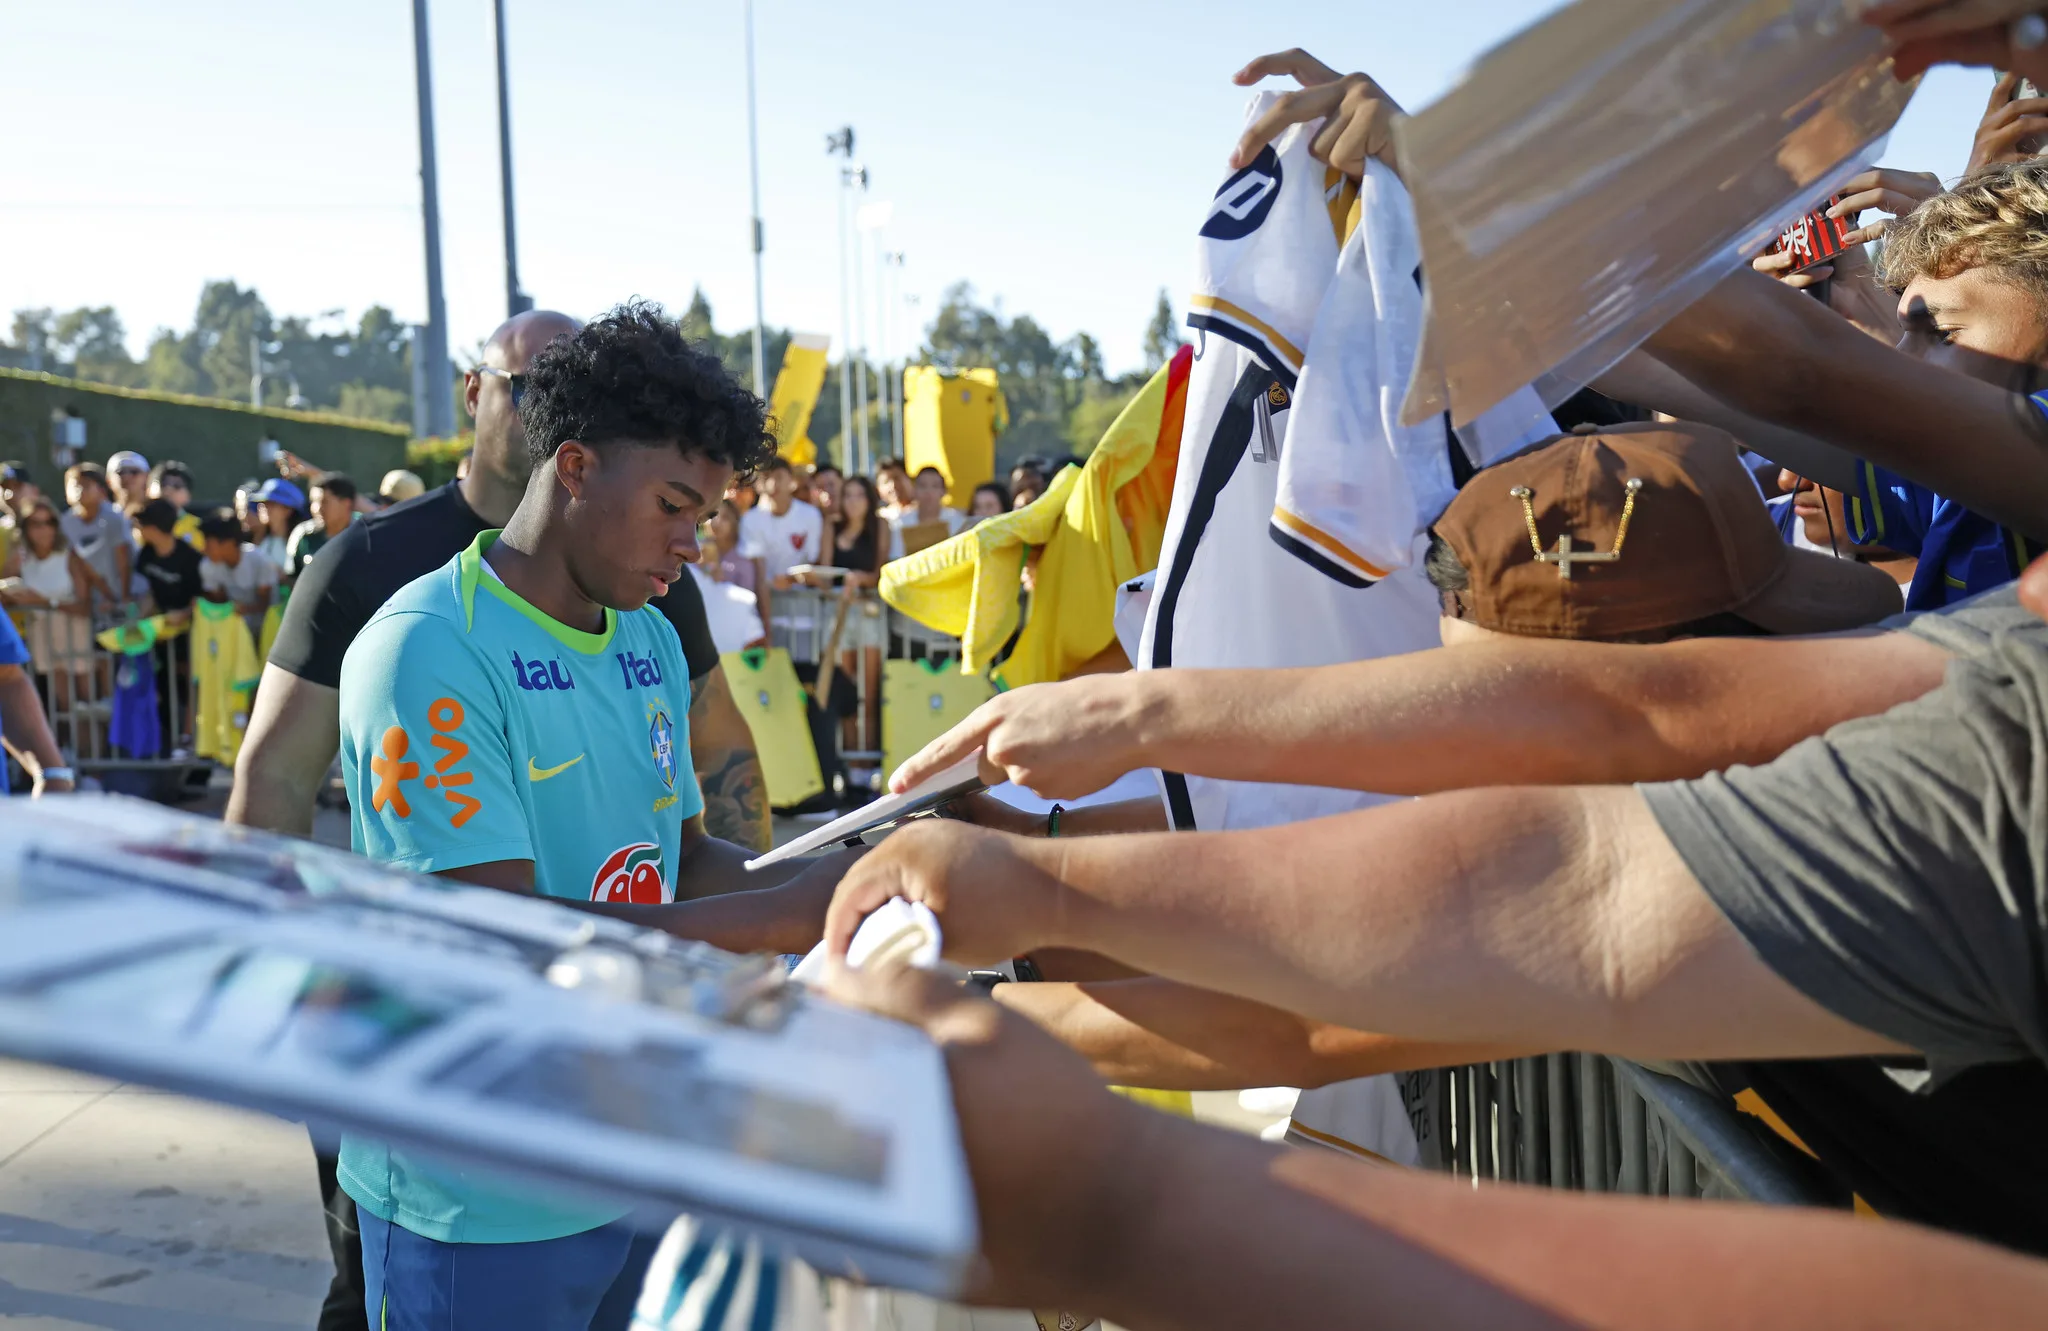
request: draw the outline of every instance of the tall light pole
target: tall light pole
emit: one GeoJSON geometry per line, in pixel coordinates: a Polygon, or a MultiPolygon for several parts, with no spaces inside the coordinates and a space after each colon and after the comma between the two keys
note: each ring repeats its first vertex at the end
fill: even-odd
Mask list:
{"type": "Polygon", "coordinates": [[[440,438],[454,434],[452,390],[448,369],[448,340],[439,237],[438,198],[429,50],[427,0],[413,0],[418,114],[428,314],[423,345],[415,342],[415,357],[424,353],[423,376],[427,396],[425,418],[429,434],[440,438]]]}
{"type": "MultiPolygon", "coordinates": [[[[881,339],[884,345],[884,363],[888,378],[885,384],[885,392],[893,396],[893,404],[889,414],[893,454],[904,457],[904,406],[902,361],[891,355],[895,344],[890,341],[891,326],[890,317],[898,312],[897,305],[901,297],[901,275],[905,260],[904,251],[887,251],[882,256],[887,294],[883,303],[881,339]]],[[[900,330],[896,336],[900,342],[900,330]]]]}
{"type": "MultiPolygon", "coordinates": [[[[839,230],[840,344],[842,356],[840,383],[842,457],[838,460],[843,467],[858,469],[853,451],[853,408],[851,374],[851,321],[849,300],[847,238],[849,225],[848,202],[852,169],[850,165],[841,168],[838,215],[839,230]]],[[[851,162],[856,134],[850,125],[827,135],[827,155],[841,155],[851,162]]]]}
{"type": "Polygon", "coordinates": [[[745,4],[748,137],[751,205],[751,244],[753,260],[755,315],[752,342],[752,364],[754,392],[765,399],[769,391],[766,378],[764,349],[765,323],[763,287],[763,260],[764,238],[761,214],[759,180],[753,8],[752,0],[745,4]]]}
{"type": "MultiPolygon", "coordinates": [[[[867,369],[868,329],[865,314],[865,272],[867,265],[867,229],[859,217],[867,211],[864,206],[856,210],[853,262],[853,321],[856,332],[855,343],[849,346],[850,355],[858,348],[855,360],[855,405],[860,456],[860,468],[864,475],[871,472],[873,460],[869,434],[867,369]]],[[[867,169],[863,165],[849,169],[849,188],[856,186],[865,194],[869,179],[867,169]]]]}
{"type": "Polygon", "coordinates": [[[494,30],[496,50],[497,87],[505,268],[508,317],[530,310],[534,301],[522,291],[517,266],[512,156],[509,105],[508,64],[504,0],[494,0],[494,30]]]}

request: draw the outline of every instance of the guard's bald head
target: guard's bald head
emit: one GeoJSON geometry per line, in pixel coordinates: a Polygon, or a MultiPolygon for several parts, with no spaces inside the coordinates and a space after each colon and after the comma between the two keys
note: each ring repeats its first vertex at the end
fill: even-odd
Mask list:
{"type": "Polygon", "coordinates": [[[576,333],[582,324],[568,315],[556,311],[534,310],[515,315],[503,323],[492,333],[484,348],[485,363],[512,373],[525,373],[533,356],[557,336],[576,333]]]}

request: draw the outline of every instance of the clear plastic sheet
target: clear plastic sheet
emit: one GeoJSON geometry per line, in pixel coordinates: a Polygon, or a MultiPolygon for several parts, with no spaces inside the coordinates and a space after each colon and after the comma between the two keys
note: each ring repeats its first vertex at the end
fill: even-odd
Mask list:
{"type": "Polygon", "coordinates": [[[1855,20],[1864,0],[1579,0],[1487,53],[1454,89],[1404,125],[1399,146],[1421,233],[1428,309],[1417,369],[1403,408],[1410,424],[1447,410],[1461,427],[1526,383],[1535,382],[1552,405],[1616,361],[1874,158],[1918,85],[1897,83],[1879,33],[1855,20]]]}

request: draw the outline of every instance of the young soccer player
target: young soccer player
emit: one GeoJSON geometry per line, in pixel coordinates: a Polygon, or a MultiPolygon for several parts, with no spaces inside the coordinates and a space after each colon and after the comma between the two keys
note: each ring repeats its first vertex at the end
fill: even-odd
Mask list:
{"type": "MultiPolygon", "coordinates": [[[[340,681],[341,744],[357,851],[412,869],[587,905],[741,950],[802,951],[815,941],[844,856],[746,877],[744,849],[706,836],[688,749],[689,678],[677,633],[659,611],[644,608],[698,559],[697,529],[732,479],[773,457],[763,406],[653,307],[629,304],[548,345],[530,363],[520,410],[534,465],[525,495],[502,531],[485,531],[447,565],[406,585],[375,614],[345,654],[340,681]]],[[[336,1174],[359,1210],[369,1322],[382,1328],[584,1328],[629,1254],[621,1209],[549,1196],[361,1138],[344,1138],[336,1174]]]]}

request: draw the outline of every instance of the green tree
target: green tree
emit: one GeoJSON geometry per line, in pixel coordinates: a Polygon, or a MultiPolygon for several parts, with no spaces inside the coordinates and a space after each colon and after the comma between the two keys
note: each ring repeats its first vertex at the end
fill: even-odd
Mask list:
{"type": "Polygon", "coordinates": [[[63,357],[71,363],[71,373],[79,378],[125,386],[135,386],[142,382],[141,369],[127,350],[123,324],[113,307],[79,307],[57,317],[52,331],[54,343],[63,357]]]}
{"type": "Polygon", "coordinates": [[[1074,418],[1079,407],[1102,394],[1106,381],[1099,343],[1085,331],[1059,343],[1028,314],[1006,319],[1000,309],[980,306],[969,283],[959,283],[948,289],[928,330],[922,359],[943,370],[994,368],[1010,408],[1011,424],[998,445],[999,457],[1006,462],[1031,453],[1057,457],[1092,447],[1102,431],[1093,428],[1093,416],[1077,429],[1074,418]]]}
{"type": "Polygon", "coordinates": [[[18,308],[13,314],[8,340],[0,346],[0,363],[19,368],[38,368],[44,371],[53,371],[59,368],[51,363],[56,359],[52,343],[54,339],[55,314],[50,308],[18,308]]]}
{"type": "Polygon", "coordinates": [[[274,333],[271,313],[254,288],[243,289],[231,280],[210,281],[202,288],[190,337],[196,341],[198,369],[213,396],[248,401],[253,372],[250,343],[269,344],[274,333]]]}
{"type": "Polygon", "coordinates": [[[1179,322],[1176,318],[1166,288],[1160,288],[1154,314],[1146,329],[1143,346],[1147,371],[1152,372],[1168,362],[1185,342],[1179,322]]]}
{"type": "Polygon", "coordinates": [[[368,385],[358,381],[341,385],[334,408],[340,415],[405,424],[411,423],[411,394],[386,387],[368,385]]]}
{"type": "MultiPolygon", "coordinates": [[[[705,346],[719,357],[729,372],[742,384],[752,388],[752,327],[747,325],[728,335],[721,335],[715,330],[712,307],[699,286],[693,289],[691,301],[677,321],[686,338],[705,346]]],[[[763,363],[766,382],[758,391],[765,398],[769,396],[790,338],[790,330],[768,326],[763,331],[763,363]]],[[[815,418],[810,433],[814,439],[827,436],[820,436],[815,418]]]]}
{"type": "Polygon", "coordinates": [[[201,371],[196,363],[196,348],[185,338],[168,328],[159,328],[153,337],[141,366],[142,385],[152,391],[192,394],[202,393],[201,371]]]}

